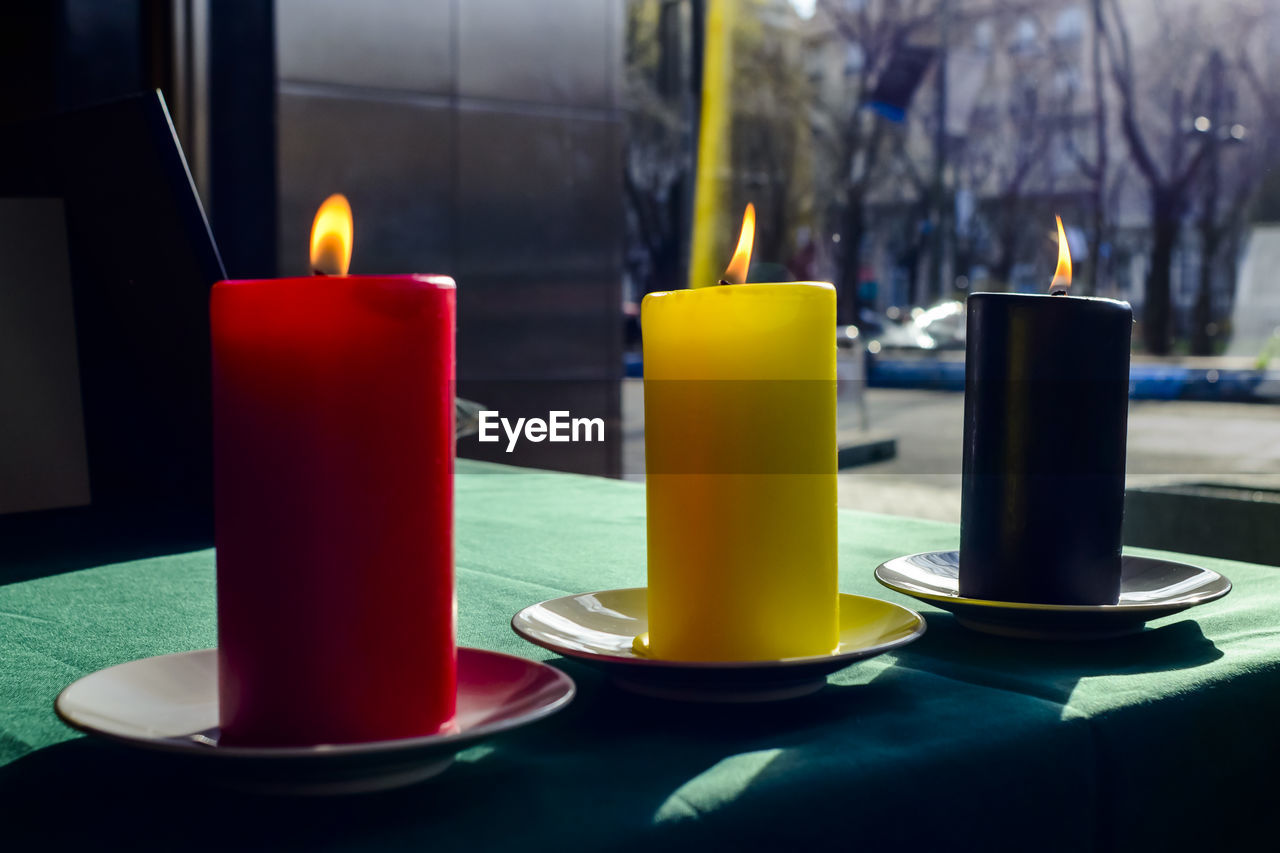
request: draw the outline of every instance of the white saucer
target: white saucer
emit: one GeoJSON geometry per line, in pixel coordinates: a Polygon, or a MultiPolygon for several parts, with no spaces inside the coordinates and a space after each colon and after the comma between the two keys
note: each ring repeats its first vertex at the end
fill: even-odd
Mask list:
{"type": "Polygon", "coordinates": [[[877,567],[875,577],[884,586],[954,613],[959,624],[977,631],[1018,638],[1056,640],[1085,640],[1109,638],[1139,632],[1145,623],[1225,596],[1231,589],[1231,582],[1219,573],[1193,565],[1152,558],[1126,555],[1122,557],[1121,595],[1116,605],[1066,605],[1010,602],[964,598],[958,593],[959,551],[934,551],[896,558],[877,567]]]}
{"type": "Polygon", "coordinates": [[[880,599],[840,594],[840,645],[830,655],[750,662],[683,662],[655,659],[637,654],[633,649],[634,639],[648,630],[645,587],[571,595],[526,607],[512,618],[512,629],[525,640],[604,670],[622,689],[659,698],[703,702],[760,702],[794,698],[815,692],[825,685],[827,675],[859,661],[908,644],[925,633],[925,620],[913,610],[880,599]]]}
{"type": "Polygon", "coordinates": [[[576,691],[569,676],[545,664],[490,651],[459,647],[456,731],[435,735],[376,742],[295,747],[227,747],[218,745],[217,649],[157,656],[114,666],[83,677],[65,688],[55,700],[55,711],[64,722],[81,731],[133,747],[170,754],[195,763],[214,782],[262,793],[321,795],[369,792],[411,784],[443,772],[452,762],[455,753],[493,735],[537,721],[568,705],[576,691]]]}

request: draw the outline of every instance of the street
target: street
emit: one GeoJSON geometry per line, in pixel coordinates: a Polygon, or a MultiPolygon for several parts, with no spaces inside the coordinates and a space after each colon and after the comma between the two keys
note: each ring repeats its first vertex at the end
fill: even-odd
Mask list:
{"type": "MultiPolygon", "coordinates": [[[[1127,465],[1129,487],[1175,482],[1239,484],[1263,488],[1280,488],[1280,405],[1170,401],[1133,401],[1130,406],[1127,465]]],[[[959,522],[962,439],[963,397],[960,393],[893,389],[867,389],[870,428],[897,436],[897,457],[891,460],[846,470],[839,473],[839,504],[845,508],[953,522],[959,522]]],[[[643,478],[643,398],[641,380],[627,380],[623,385],[624,446],[624,476],[634,480],[643,478]]]]}

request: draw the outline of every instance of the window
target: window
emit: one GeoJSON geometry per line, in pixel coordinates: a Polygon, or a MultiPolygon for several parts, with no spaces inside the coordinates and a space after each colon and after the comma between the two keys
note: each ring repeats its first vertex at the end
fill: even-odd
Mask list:
{"type": "Polygon", "coordinates": [[[1054,25],[1054,39],[1061,42],[1077,41],[1083,37],[1085,26],[1085,10],[1077,5],[1061,10],[1056,17],[1054,25]]]}
{"type": "Polygon", "coordinates": [[[990,20],[981,20],[974,25],[973,34],[973,45],[976,51],[983,54],[987,54],[991,51],[994,40],[994,23],[990,20]]]}
{"type": "Polygon", "coordinates": [[[1038,39],[1039,27],[1035,19],[1029,16],[1024,16],[1017,21],[1012,30],[1009,42],[1009,49],[1014,55],[1035,53],[1039,50],[1038,39]]]}

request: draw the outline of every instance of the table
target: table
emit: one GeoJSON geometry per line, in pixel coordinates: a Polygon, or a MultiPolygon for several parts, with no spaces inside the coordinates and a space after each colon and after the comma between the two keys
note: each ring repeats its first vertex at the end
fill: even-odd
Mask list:
{"type": "MultiPolygon", "coordinates": [[[[874,566],[901,553],[957,546],[958,529],[953,525],[862,513],[840,513],[841,590],[899,600],[927,613],[929,632],[911,647],[845,669],[814,697],[776,705],[724,707],[666,703],[623,694],[576,662],[556,660],[580,685],[575,704],[550,720],[471,749],[444,776],[406,790],[339,799],[280,799],[225,792],[178,773],[166,762],[80,737],[56,720],[50,703],[61,686],[96,669],[139,657],[212,646],[215,641],[213,552],[206,550],[99,567],[0,586],[0,845],[19,838],[54,850],[73,843],[151,849],[484,849],[556,850],[777,849],[969,849],[1218,849],[1267,837],[1278,786],[1272,770],[1280,745],[1280,569],[1190,557],[1231,577],[1236,590],[1218,602],[1154,623],[1137,637],[1095,644],[1042,644],[987,637],[960,628],[951,616],[897,596],[874,583],[874,566]]],[[[509,616],[530,602],[574,592],[644,584],[644,488],[634,483],[463,462],[457,480],[459,642],[546,660],[551,654],[517,640],[508,627],[509,616]]]]}

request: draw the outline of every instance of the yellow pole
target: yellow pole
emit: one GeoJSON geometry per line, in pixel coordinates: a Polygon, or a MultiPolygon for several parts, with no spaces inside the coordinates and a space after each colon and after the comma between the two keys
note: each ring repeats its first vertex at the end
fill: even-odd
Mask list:
{"type": "Polygon", "coordinates": [[[732,42],[739,0],[707,0],[701,108],[696,174],[692,241],[690,252],[690,287],[715,286],[729,257],[724,251],[725,235],[732,231],[725,219],[728,186],[726,176],[730,166],[730,124],[732,97],[732,42]]]}

